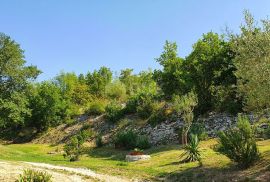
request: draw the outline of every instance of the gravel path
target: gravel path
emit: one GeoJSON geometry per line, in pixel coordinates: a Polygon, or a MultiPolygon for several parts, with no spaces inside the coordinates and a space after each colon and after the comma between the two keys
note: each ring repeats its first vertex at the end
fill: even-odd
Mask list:
{"type": "Polygon", "coordinates": [[[41,171],[45,171],[52,175],[53,181],[54,182],[91,182],[95,181],[114,182],[128,182],[129,180],[122,178],[107,175],[99,174],[96,173],[90,170],[81,168],[73,168],[53,165],[41,163],[21,162],[0,161],[0,182],[4,181],[5,182],[14,182],[23,171],[25,169],[33,169],[41,171]]]}

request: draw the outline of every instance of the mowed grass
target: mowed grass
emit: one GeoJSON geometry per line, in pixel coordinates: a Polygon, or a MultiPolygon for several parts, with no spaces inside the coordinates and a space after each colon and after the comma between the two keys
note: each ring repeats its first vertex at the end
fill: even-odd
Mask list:
{"type": "Polygon", "coordinates": [[[48,154],[48,152],[54,151],[62,146],[52,146],[41,144],[22,144],[0,145],[0,160],[19,161],[38,162],[75,167],[81,167],[88,168],[97,172],[106,174],[124,176],[131,178],[141,178],[155,180],[163,179],[174,181],[208,181],[209,179],[221,181],[231,179],[256,179],[269,174],[270,177],[270,140],[267,140],[258,142],[259,149],[262,154],[262,159],[254,166],[246,170],[239,170],[228,158],[223,155],[217,153],[211,148],[216,144],[216,140],[212,139],[210,140],[201,142],[200,146],[202,153],[202,161],[203,165],[201,167],[197,162],[187,163],[180,163],[180,158],[179,157],[183,151],[179,145],[172,145],[157,147],[147,150],[144,152],[151,155],[151,159],[147,161],[129,162],[131,163],[125,162],[125,155],[129,152],[114,149],[109,147],[105,147],[97,149],[85,148],[85,154],[81,157],[80,161],[74,162],[70,162],[66,159],[63,158],[62,154],[48,154]]]}

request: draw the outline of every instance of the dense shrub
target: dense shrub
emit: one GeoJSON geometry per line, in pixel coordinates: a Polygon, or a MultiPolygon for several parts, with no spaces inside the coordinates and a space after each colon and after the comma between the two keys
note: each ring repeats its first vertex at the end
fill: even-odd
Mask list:
{"type": "Polygon", "coordinates": [[[68,103],[65,101],[61,94],[60,89],[51,82],[43,82],[40,84],[38,84],[30,98],[29,97],[30,103],[30,107],[32,110],[32,115],[29,119],[29,124],[37,128],[39,132],[40,131],[43,131],[48,129],[49,127],[58,125],[65,120],[69,119],[70,118],[69,107],[68,103]]]}
{"type": "Polygon", "coordinates": [[[201,123],[192,123],[191,127],[189,131],[189,135],[193,134],[197,135],[198,138],[201,142],[201,140],[205,140],[208,139],[208,134],[205,129],[205,126],[201,123]]]}
{"type": "Polygon", "coordinates": [[[114,141],[115,147],[117,148],[134,149],[136,147],[138,138],[138,135],[131,130],[125,132],[121,132],[117,133],[117,134],[114,141]]]}
{"type": "Polygon", "coordinates": [[[124,113],[122,109],[122,106],[119,104],[115,102],[111,102],[111,103],[107,105],[105,109],[106,115],[107,120],[114,123],[121,119],[123,117],[124,113]]]}
{"type": "Polygon", "coordinates": [[[118,80],[117,80],[113,82],[108,84],[108,86],[107,84],[105,90],[106,96],[107,96],[112,99],[121,100],[121,101],[125,100],[126,96],[126,89],[124,84],[118,80]]]}
{"type": "Polygon", "coordinates": [[[165,112],[167,111],[163,109],[165,108],[162,108],[158,110],[154,112],[153,112],[148,121],[152,126],[154,126],[158,124],[159,124],[167,119],[167,114],[165,112]]]}
{"type": "Polygon", "coordinates": [[[153,113],[158,111],[159,107],[159,103],[154,101],[150,99],[145,99],[143,103],[137,107],[137,112],[140,117],[145,119],[150,117],[153,113]]]}
{"type": "Polygon", "coordinates": [[[254,129],[251,126],[247,117],[239,116],[238,118],[237,127],[224,132],[220,132],[219,135],[219,143],[217,146],[217,151],[225,155],[233,161],[237,163],[241,168],[246,168],[250,166],[259,159],[259,152],[256,144],[255,137],[254,129]]]}
{"type": "Polygon", "coordinates": [[[102,136],[100,135],[99,134],[96,138],[95,143],[96,143],[96,147],[98,147],[98,148],[103,146],[104,144],[102,140],[102,136]]]}
{"type": "Polygon", "coordinates": [[[151,147],[151,145],[149,141],[148,137],[144,136],[139,136],[141,137],[138,137],[137,143],[137,147],[140,149],[147,149],[151,147]]]}
{"type": "Polygon", "coordinates": [[[89,104],[87,112],[90,115],[99,115],[105,113],[106,103],[105,101],[101,100],[95,100],[89,104]]]}
{"type": "Polygon", "coordinates": [[[145,149],[150,148],[151,145],[150,144],[147,137],[143,136],[137,136],[139,135],[135,133],[131,130],[129,130],[125,132],[120,132],[115,136],[114,143],[116,148],[132,149],[136,148],[145,149]]]}
{"type": "Polygon", "coordinates": [[[72,161],[76,161],[80,159],[79,158],[82,153],[82,147],[83,143],[84,143],[91,133],[86,131],[83,131],[78,134],[72,137],[71,138],[70,140],[64,147],[65,154],[64,155],[65,158],[69,158],[71,162],[72,161]]]}
{"type": "Polygon", "coordinates": [[[126,113],[138,113],[138,114],[140,117],[145,119],[151,116],[151,114],[159,108],[159,103],[155,101],[155,95],[146,92],[142,92],[140,93],[135,95],[129,98],[129,99],[127,102],[125,110],[126,113]]]}
{"type": "Polygon", "coordinates": [[[18,180],[15,181],[17,182],[52,182],[52,175],[51,175],[46,172],[37,171],[28,169],[23,171],[23,174],[20,175],[18,180]]]}

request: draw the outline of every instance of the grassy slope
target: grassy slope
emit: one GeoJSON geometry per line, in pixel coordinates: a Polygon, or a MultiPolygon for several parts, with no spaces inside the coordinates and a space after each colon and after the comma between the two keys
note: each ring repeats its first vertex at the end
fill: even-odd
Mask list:
{"type": "Polygon", "coordinates": [[[166,180],[179,181],[209,181],[209,179],[219,181],[231,179],[267,179],[270,175],[270,140],[258,142],[260,150],[262,154],[262,160],[258,162],[255,166],[247,170],[238,170],[225,156],[215,153],[211,148],[217,142],[213,140],[201,142],[201,147],[203,159],[203,166],[199,167],[198,162],[181,164],[179,162],[179,157],[181,153],[180,147],[176,145],[166,146],[150,149],[145,152],[148,153],[152,156],[151,160],[127,163],[124,160],[127,151],[121,151],[110,148],[105,148],[89,150],[78,162],[69,162],[63,158],[61,154],[51,155],[47,154],[48,152],[56,149],[57,147],[41,144],[22,144],[0,145],[0,159],[7,160],[41,162],[60,165],[64,165],[78,167],[86,167],[101,173],[105,173],[115,175],[121,175],[131,177],[157,179],[166,176],[166,180]]]}

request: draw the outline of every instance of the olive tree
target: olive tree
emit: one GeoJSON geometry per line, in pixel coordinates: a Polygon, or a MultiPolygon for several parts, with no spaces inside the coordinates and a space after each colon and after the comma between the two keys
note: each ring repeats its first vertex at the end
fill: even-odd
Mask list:
{"type": "Polygon", "coordinates": [[[183,129],[182,132],[182,144],[186,145],[188,142],[188,132],[190,128],[194,118],[194,114],[193,111],[198,102],[197,95],[192,91],[187,94],[183,96],[181,96],[177,95],[173,97],[173,107],[177,114],[179,116],[183,119],[184,123],[183,129]]]}

